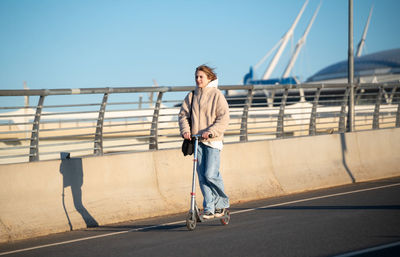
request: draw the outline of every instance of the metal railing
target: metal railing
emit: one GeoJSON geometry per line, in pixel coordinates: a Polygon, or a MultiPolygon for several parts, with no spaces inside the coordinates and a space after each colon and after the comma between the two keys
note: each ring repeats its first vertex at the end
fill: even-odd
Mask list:
{"type": "MultiPolygon", "coordinates": [[[[186,94],[195,87],[151,87],[105,88],[32,90],[0,90],[0,164],[59,159],[60,152],[70,152],[72,156],[99,156],[107,154],[175,148],[180,147],[182,140],[179,133],[177,117],[181,103],[186,94]],[[36,105],[17,106],[13,103],[22,96],[38,101],[36,105]],[[143,94],[156,95],[157,99],[153,101],[152,97],[143,102],[143,94]]],[[[349,88],[347,84],[302,84],[298,85],[266,85],[220,86],[220,90],[224,92],[229,103],[231,120],[225,136],[225,142],[242,142],[346,132],[347,111],[349,88]]],[[[400,82],[391,84],[358,84],[355,88],[355,131],[384,128],[400,127],[400,82]]]]}

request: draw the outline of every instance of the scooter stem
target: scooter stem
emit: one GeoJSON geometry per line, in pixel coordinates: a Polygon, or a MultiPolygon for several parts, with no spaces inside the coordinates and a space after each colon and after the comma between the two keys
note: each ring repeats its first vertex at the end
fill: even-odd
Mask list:
{"type": "Polygon", "coordinates": [[[198,144],[198,136],[194,136],[195,143],[194,146],[194,150],[193,169],[192,183],[191,202],[191,211],[195,211],[196,193],[196,181],[197,163],[198,159],[197,161],[198,156],[197,152],[198,144]]]}

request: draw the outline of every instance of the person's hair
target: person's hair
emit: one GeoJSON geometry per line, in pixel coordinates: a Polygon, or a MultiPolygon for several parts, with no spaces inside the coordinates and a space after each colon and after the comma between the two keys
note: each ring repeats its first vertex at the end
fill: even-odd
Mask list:
{"type": "Polygon", "coordinates": [[[212,68],[208,66],[204,65],[201,65],[196,68],[196,72],[194,73],[197,73],[198,71],[202,71],[208,76],[206,77],[212,81],[216,79],[217,79],[216,73],[214,72],[214,68],[212,68]]]}

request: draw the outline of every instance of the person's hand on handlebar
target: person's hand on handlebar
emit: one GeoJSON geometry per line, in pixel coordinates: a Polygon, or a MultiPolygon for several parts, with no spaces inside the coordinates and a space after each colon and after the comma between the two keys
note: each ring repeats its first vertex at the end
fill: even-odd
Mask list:
{"type": "Polygon", "coordinates": [[[191,139],[191,133],[189,132],[185,132],[183,135],[184,139],[192,140],[191,139]]]}
{"type": "Polygon", "coordinates": [[[209,132],[207,131],[202,133],[202,138],[207,139],[212,137],[212,134],[209,132]]]}

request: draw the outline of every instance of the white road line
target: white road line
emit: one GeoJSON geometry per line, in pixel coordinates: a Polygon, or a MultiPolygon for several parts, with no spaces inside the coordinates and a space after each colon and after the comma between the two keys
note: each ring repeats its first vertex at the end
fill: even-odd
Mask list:
{"type": "MultiPolygon", "coordinates": [[[[133,232],[135,232],[172,225],[184,223],[186,222],[185,220],[178,221],[156,225],[143,227],[124,231],[115,232],[99,235],[87,237],[71,240],[64,241],[56,243],[48,244],[32,247],[16,250],[0,253],[0,256],[29,251],[37,249],[45,248],[55,246],[68,244],[77,242],[90,240],[98,238],[108,237],[133,232]]],[[[382,186],[352,191],[321,196],[308,198],[292,201],[285,202],[281,203],[268,205],[260,207],[231,212],[231,215],[249,212],[261,209],[271,208],[279,206],[289,205],[290,204],[303,202],[315,200],[339,196],[351,194],[363,192],[375,190],[392,187],[400,186],[400,183],[393,184],[382,186]]]]}
{"type": "Polygon", "coordinates": [[[390,187],[399,186],[400,184],[400,183],[395,183],[397,184],[392,184],[384,186],[375,187],[371,188],[363,189],[352,191],[327,195],[303,199],[292,201],[281,203],[275,204],[259,207],[242,210],[233,212],[231,212],[231,214],[235,214],[248,212],[253,211],[260,209],[272,208],[275,207],[280,206],[309,201],[327,198],[351,194],[368,191],[386,188],[390,187]]]}
{"type": "Polygon", "coordinates": [[[179,221],[168,223],[157,225],[149,226],[123,231],[110,233],[94,236],[87,237],[71,240],[55,243],[42,245],[34,247],[26,248],[23,249],[6,252],[0,253],[0,256],[2,256],[10,254],[22,252],[54,246],[63,245],[72,243],[77,242],[90,240],[98,238],[113,236],[117,235],[124,234],[131,232],[136,232],[149,229],[155,228],[172,225],[178,224],[186,222],[185,220],[183,221],[179,221]]]}
{"type": "Polygon", "coordinates": [[[389,248],[393,247],[400,246],[400,241],[399,241],[397,242],[396,242],[388,244],[375,247],[369,248],[362,250],[351,252],[334,256],[335,257],[347,257],[356,256],[362,254],[373,252],[389,248]]]}

